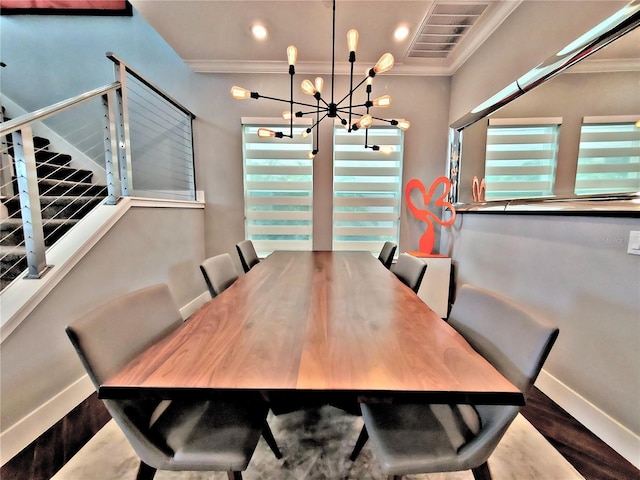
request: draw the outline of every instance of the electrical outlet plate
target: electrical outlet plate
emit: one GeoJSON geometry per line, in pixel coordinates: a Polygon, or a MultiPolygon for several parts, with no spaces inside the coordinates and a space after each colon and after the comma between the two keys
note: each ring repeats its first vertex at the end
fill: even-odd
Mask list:
{"type": "Polygon", "coordinates": [[[630,231],[629,238],[627,253],[636,255],[640,255],[640,231],[630,231]]]}

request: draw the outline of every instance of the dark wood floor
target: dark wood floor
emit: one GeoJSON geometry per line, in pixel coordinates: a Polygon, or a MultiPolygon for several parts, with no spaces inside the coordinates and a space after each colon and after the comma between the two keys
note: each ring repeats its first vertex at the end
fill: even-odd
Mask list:
{"type": "MultiPolygon", "coordinates": [[[[535,387],[522,410],[523,416],[542,433],[555,448],[588,480],[640,480],[640,471],[594,435],[535,387]]],[[[3,466],[0,470],[0,479],[5,480],[49,480],[110,418],[103,405],[94,394],[48,431],[3,466]]]]}
{"type": "Polygon", "coordinates": [[[527,405],[521,409],[521,413],[574,467],[587,480],[640,480],[640,471],[597,437],[535,387],[527,400],[527,405]]]}

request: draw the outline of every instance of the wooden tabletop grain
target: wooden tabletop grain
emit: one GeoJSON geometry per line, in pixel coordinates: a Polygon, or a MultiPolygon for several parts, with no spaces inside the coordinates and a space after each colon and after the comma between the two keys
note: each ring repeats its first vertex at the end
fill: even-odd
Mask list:
{"type": "Polygon", "coordinates": [[[472,349],[464,339],[368,252],[274,252],[220,295],[207,303],[174,332],[144,352],[115,376],[100,386],[100,398],[134,397],[137,392],[153,392],[167,399],[181,395],[204,396],[221,389],[331,391],[354,392],[364,395],[421,395],[434,402],[524,404],[523,394],[472,349]]]}

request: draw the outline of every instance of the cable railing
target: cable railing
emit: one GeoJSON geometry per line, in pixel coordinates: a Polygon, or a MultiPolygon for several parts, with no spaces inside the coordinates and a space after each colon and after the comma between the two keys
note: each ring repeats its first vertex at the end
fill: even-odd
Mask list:
{"type": "Polygon", "coordinates": [[[131,196],[179,200],[195,200],[195,181],[193,157],[192,120],[196,117],[184,107],[135,72],[113,54],[107,52],[107,57],[114,62],[116,81],[75,97],[0,124],[0,198],[2,205],[0,220],[0,279],[2,289],[17,278],[40,278],[47,270],[46,251],[87,213],[99,204],[116,204],[119,196],[131,196]]]}

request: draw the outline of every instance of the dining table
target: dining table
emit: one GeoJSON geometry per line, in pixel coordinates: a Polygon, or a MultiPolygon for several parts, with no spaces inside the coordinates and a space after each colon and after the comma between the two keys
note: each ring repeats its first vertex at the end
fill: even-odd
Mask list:
{"type": "Polygon", "coordinates": [[[388,401],[421,401],[433,403],[459,403],[524,405],[524,395],[484,358],[453,328],[407,287],[369,251],[277,251],[265,258],[223,292],[206,303],[172,332],[145,350],[99,387],[99,397],[105,399],[137,398],[142,395],[155,395],[162,398],[206,398],[220,391],[296,392],[349,393],[361,399],[388,401]]]}

